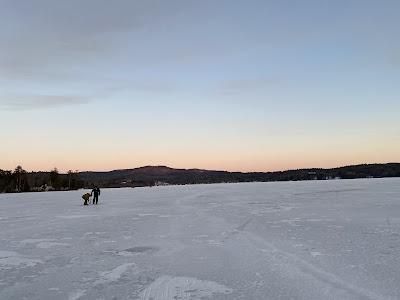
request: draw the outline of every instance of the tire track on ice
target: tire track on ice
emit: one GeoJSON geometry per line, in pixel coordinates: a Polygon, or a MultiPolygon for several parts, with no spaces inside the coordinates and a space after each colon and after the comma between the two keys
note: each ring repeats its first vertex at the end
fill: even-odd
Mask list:
{"type": "Polygon", "coordinates": [[[318,281],[337,289],[342,290],[353,296],[363,299],[377,299],[382,300],[386,298],[373,292],[356,286],[341,279],[334,274],[321,269],[309,262],[291,253],[280,250],[273,245],[262,238],[248,231],[242,231],[240,235],[246,239],[263,253],[268,253],[273,260],[278,260],[279,266],[283,267],[292,273],[295,268],[297,272],[309,275],[318,281]]]}

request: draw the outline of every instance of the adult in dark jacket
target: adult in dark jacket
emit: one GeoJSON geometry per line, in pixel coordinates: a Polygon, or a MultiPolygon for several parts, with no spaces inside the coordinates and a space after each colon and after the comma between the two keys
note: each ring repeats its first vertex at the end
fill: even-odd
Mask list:
{"type": "Polygon", "coordinates": [[[92,192],[93,198],[93,204],[98,204],[98,198],[100,194],[100,189],[98,187],[94,187],[96,188],[93,188],[92,192]]]}

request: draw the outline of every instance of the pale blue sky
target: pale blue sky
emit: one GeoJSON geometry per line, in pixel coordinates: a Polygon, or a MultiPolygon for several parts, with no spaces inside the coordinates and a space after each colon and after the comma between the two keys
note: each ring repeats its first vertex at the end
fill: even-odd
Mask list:
{"type": "Polygon", "coordinates": [[[400,161],[400,92],[400,1],[124,1],[58,1],[46,0],[40,1],[0,0],[0,157],[0,168],[9,169],[19,163],[29,170],[48,169],[56,166],[61,169],[102,170],[157,164],[184,167],[237,170],[272,170],[303,167],[329,167],[355,163],[400,161]]]}

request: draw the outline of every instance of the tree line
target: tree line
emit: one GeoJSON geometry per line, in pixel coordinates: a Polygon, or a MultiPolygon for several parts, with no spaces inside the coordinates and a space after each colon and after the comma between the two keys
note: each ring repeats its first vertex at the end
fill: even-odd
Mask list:
{"type": "Polygon", "coordinates": [[[18,165],[13,171],[0,170],[0,192],[18,192],[64,190],[71,190],[96,186],[101,188],[112,187],[134,187],[160,185],[170,184],[174,185],[189,184],[221,183],[226,182],[257,182],[280,181],[320,180],[339,179],[370,178],[400,177],[400,163],[389,163],[385,164],[366,164],[327,169],[314,168],[271,172],[254,172],[244,173],[238,172],[216,171],[193,169],[175,169],[163,166],[150,166],[132,169],[117,170],[106,172],[80,172],[71,170],[64,174],[60,174],[56,168],[47,172],[28,172],[18,165]]]}
{"type": "Polygon", "coordinates": [[[84,181],[80,179],[78,171],[69,170],[66,174],[60,174],[57,168],[55,168],[48,172],[28,172],[19,165],[13,170],[4,170],[0,169],[0,193],[27,192],[61,190],[74,190],[85,187],[84,181]]]}

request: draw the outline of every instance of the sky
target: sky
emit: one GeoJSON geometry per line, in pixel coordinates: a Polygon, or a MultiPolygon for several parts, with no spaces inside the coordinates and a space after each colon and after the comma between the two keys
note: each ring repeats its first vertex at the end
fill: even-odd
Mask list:
{"type": "Polygon", "coordinates": [[[154,165],[166,165],[179,168],[199,168],[238,171],[266,171],[314,167],[332,167],[363,163],[400,162],[400,1],[342,0],[333,1],[317,0],[260,0],[214,1],[98,0],[0,0],[0,169],[11,169],[20,164],[27,170],[106,170],[154,165]]]}

